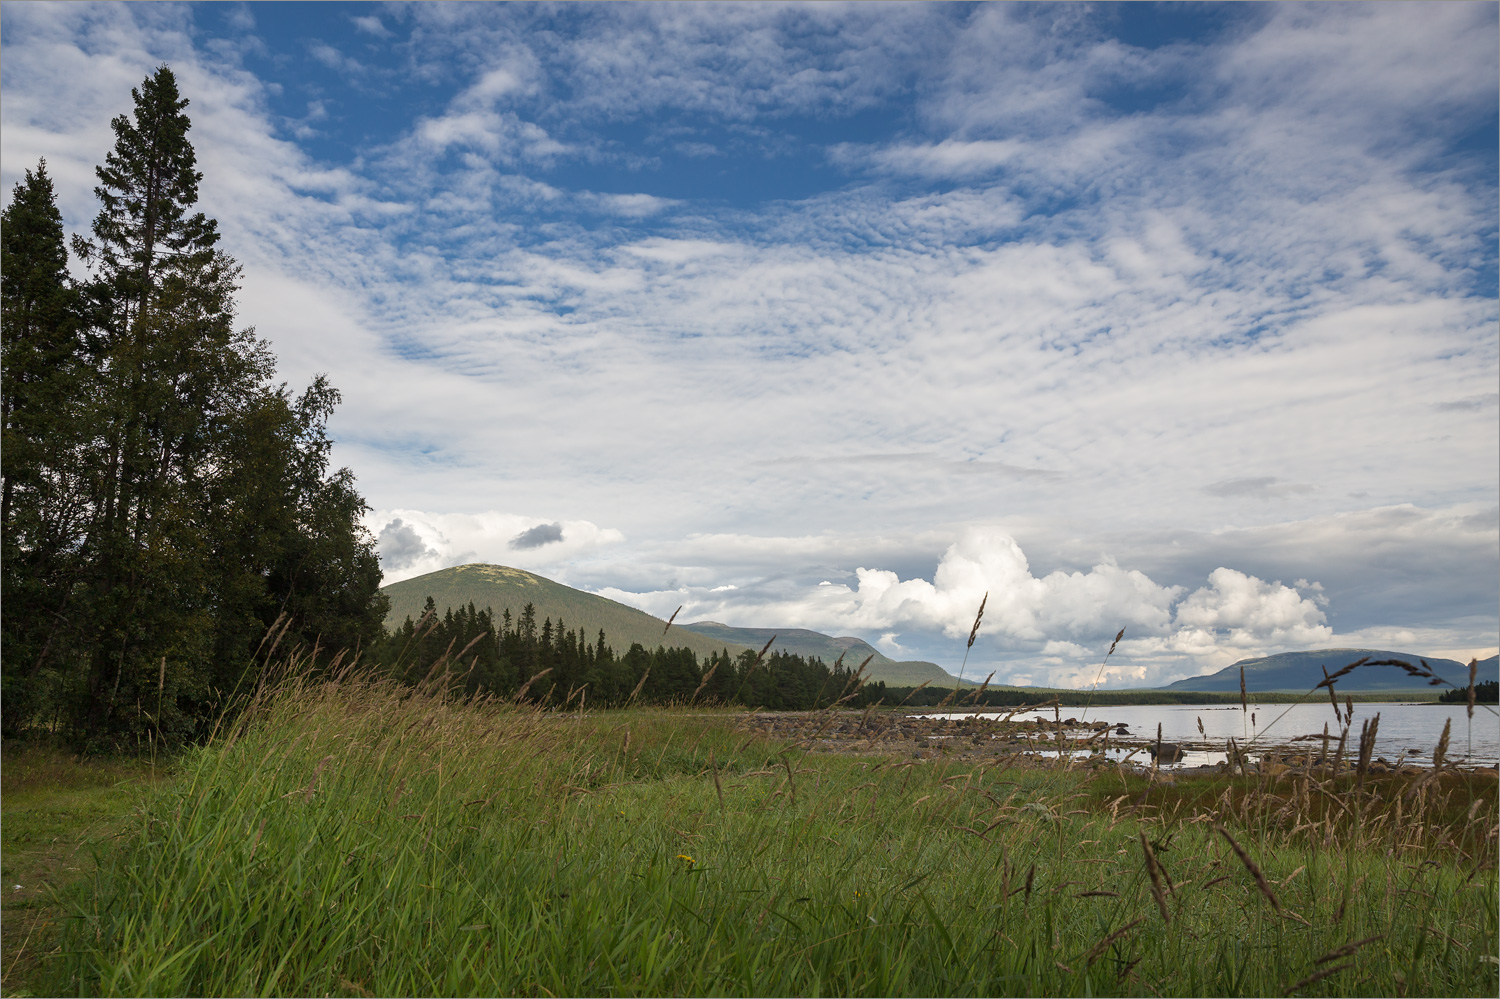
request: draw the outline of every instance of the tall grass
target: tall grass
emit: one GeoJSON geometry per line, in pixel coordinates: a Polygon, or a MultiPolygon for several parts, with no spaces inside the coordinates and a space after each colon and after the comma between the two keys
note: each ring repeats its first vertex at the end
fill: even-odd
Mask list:
{"type": "MultiPolygon", "coordinates": [[[[1445,776],[1402,805],[1401,835],[1328,818],[1324,795],[1239,781],[1222,801],[1200,785],[1174,787],[1116,773],[812,753],[740,728],[741,714],[709,710],[547,713],[348,678],[335,684],[294,680],[251,712],[234,732],[185,759],[178,783],[142,809],[131,836],[72,900],[75,911],[47,986],[60,993],[252,995],[759,994],[1495,995],[1497,923],[1494,778],[1445,776]],[[1457,818],[1454,793],[1475,803],[1457,818]]],[[[1352,807],[1357,808],[1382,785],[1366,781],[1352,807]]]]}

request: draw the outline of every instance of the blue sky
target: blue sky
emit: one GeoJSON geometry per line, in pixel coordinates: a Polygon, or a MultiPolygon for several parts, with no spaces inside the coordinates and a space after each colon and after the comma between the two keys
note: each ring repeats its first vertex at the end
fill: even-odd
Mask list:
{"type": "Polygon", "coordinates": [[[95,213],[92,175],[134,85],[165,61],[190,99],[207,209],[245,270],[239,315],[273,345],[289,382],[326,372],[343,392],[337,456],[358,474],[389,580],[475,559],[519,565],[667,616],[860,635],[894,656],[956,664],[981,594],[991,594],[970,667],[1019,683],[1090,681],[1110,637],[1127,627],[1107,680],[1113,686],[1163,682],[1280,649],[1358,645],[1461,657],[1500,646],[1500,337],[1497,333],[1497,8],[1494,4],[1274,5],[62,5],[0,4],[0,178],[6,190],[45,155],[69,226],[83,229],[95,213]]]}

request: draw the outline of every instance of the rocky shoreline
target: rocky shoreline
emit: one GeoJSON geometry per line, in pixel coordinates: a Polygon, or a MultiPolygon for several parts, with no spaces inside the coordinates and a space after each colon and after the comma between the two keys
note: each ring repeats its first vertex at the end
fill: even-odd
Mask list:
{"type": "MultiPolygon", "coordinates": [[[[1274,774],[1325,770],[1323,741],[1310,745],[1308,736],[1242,747],[1204,741],[1157,742],[1153,734],[1131,732],[1127,726],[1102,720],[1081,721],[1073,717],[1018,719],[976,713],[953,717],[927,717],[919,713],[884,711],[749,713],[742,724],[748,729],[816,751],[882,755],[900,754],[915,759],[1003,760],[1054,764],[1061,752],[1072,757],[1074,766],[1119,768],[1175,776],[1224,774],[1233,772],[1274,774]]],[[[1393,761],[1377,756],[1368,765],[1372,773],[1414,772],[1429,769],[1429,765],[1402,756],[1393,761]]],[[[1353,767],[1357,761],[1357,746],[1352,736],[1339,769],[1353,767]]],[[[1327,749],[1332,764],[1338,746],[1335,737],[1327,749]]],[[[1464,768],[1495,771],[1496,767],[1464,768]]]]}

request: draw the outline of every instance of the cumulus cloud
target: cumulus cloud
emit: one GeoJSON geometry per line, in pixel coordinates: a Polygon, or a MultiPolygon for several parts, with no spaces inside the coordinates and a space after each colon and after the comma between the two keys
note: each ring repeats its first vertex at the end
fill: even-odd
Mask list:
{"type": "Polygon", "coordinates": [[[1174,617],[1177,633],[1173,638],[1181,647],[1194,649],[1226,642],[1240,648],[1266,646],[1309,646],[1328,642],[1334,634],[1316,601],[1279,582],[1268,582],[1232,569],[1221,567],[1210,573],[1208,586],[1197,589],[1178,605],[1174,617]]]}
{"type": "Polygon", "coordinates": [[[377,536],[377,547],[383,569],[389,573],[409,568],[421,560],[439,557],[438,551],[427,546],[415,528],[406,524],[398,516],[381,528],[377,536]]]}
{"type": "Polygon", "coordinates": [[[1124,624],[1150,634],[1164,631],[1170,619],[1169,607],[1177,590],[1159,586],[1142,574],[1104,561],[1085,573],[1056,571],[1037,579],[1031,572],[1025,555],[1013,537],[995,529],[974,529],[946,550],[931,579],[901,579],[891,570],[857,568],[857,585],[819,588],[816,595],[823,608],[850,627],[873,631],[906,626],[937,631],[951,638],[966,636],[982,598],[989,593],[983,630],[1032,643],[1055,637],[1099,636],[1124,624]]]}
{"type": "Polygon", "coordinates": [[[684,620],[710,619],[748,627],[793,626],[866,637],[888,654],[914,659],[946,646],[945,660],[964,644],[981,601],[988,594],[973,661],[980,670],[996,669],[1003,681],[1027,675],[1035,684],[1070,685],[1095,681],[1117,684],[1174,679],[1254,654],[1328,644],[1335,635],[1326,620],[1321,584],[1302,579],[1292,587],[1224,567],[1216,568],[1198,589],[1160,584],[1139,570],[1122,568],[1106,557],[1087,571],[1033,573],[1018,541],[1004,530],[973,527],[945,550],[929,578],[876,568],[855,568],[853,585],[823,580],[787,585],[759,583],[735,590],[688,583],[672,589],[642,592],[604,586],[597,592],[661,615],[682,604],[684,620]],[[1127,636],[1102,674],[1098,670],[1114,635],[1123,627],[1127,636]]]}

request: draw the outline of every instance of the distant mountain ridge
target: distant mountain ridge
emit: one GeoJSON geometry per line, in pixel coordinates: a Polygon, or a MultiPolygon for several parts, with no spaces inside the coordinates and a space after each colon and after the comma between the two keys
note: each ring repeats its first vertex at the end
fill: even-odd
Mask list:
{"type": "Polygon", "coordinates": [[[915,686],[928,681],[934,685],[951,684],[957,679],[932,662],[894,662],[858,638],[836,638],[805,629],[737,629],[711,621],[687,625],[674,623],[669,631],[664,620],[614,600],[574,588],[517,568],[472,562],[382,586],[382,591],[391,599],[385,627],[399,629],[407,618],[420,619],[427,597],[432,596],[438,614],[472,603],[478,610],[491,609],[498,620],[507,608],[515,620],[528,602],[533,605],[538,620],[562,621],[569,630],[580,630],[591,641],[602,628],[611,647],[622,654],[635,642],[651,650],[659,646],[689,648],[701,658],[726,650],[735,656],[748,647],[758,652],[772,635],[778,636],[771,649],[806,657],[817,656],[830,666],[843,652],[845,665],[856,668],[866,655],[873,655],[866,677],[895,686],[915,686]]]}
{"type": "MultiPolygon", "coordinates": [[[[834,637],[806,629],[736,628],[712,621],[703,621],[678,626],[684,629],[728,643],[739,643],[759,650],[771,638],[776,638],[771,649],[806,657],[817,656],[830,665],[842,655],[844,664],[852,668],[871,657],[866,673],[872,680],[882,680],[890,686],[916,686],[926,682],[936,685],[954,685],[958,679],[937,664],[925,661],[894,661],[860,639],[848,636],[834,637]]],[[[965,682],[963,686],[978,686],[977,681],[965,682]]]]}
{"type": "MultiPolygon", "coordinates": [[[[1419,665],[1423,659],[1432,671],[1455,686],[1468,686],[1468,665],[1453,660],[1392,651],[1361,649],[1327,649],[1285,653],[1242,660],[1215,673],[1177,681],[1157,689],[1192,691],[1238,691],[1243,667],[1247,691],[1307,691],[1323,680],[1323,667],[1330,673],[1364,657],[1373,660],[1396,659],[1419,665]]],[[[1337,682],[1339,690],[1354,691],[1433,690],[1426,681],[1412,677],[1397,666],[1361,666],[1337,682]]],[[[1478,681],[1493,680],[1500,676],[1500,657],[1492,657],[1478,663],[1478,681]]]]}

